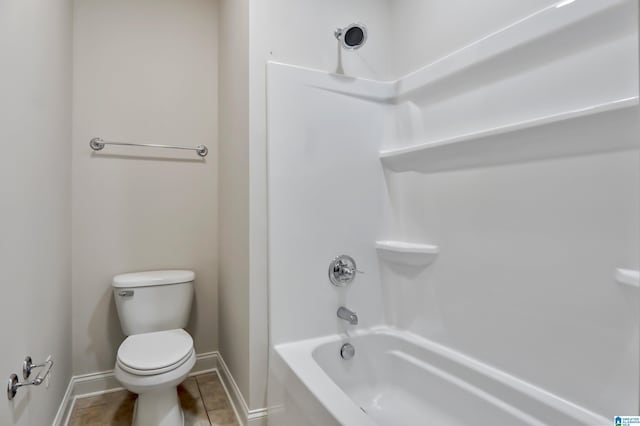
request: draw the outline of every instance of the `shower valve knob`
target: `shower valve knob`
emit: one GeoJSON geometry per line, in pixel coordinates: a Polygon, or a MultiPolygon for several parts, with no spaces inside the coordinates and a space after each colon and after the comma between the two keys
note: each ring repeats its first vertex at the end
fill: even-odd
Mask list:
{"type": "Polygon", "coordinates": [[[357,269],[355,261],[351,256],[345,255],[340,255],[332,260],[329,266],[329,279],[332,284],[339,287],[344,287],[350,284],[355,279],[356,273],[365,273],[357,269]]]}

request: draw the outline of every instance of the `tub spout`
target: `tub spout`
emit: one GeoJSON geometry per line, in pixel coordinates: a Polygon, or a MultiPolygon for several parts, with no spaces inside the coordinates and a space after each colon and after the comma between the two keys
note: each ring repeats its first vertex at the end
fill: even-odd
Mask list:
{"type": "Polygon", "coordinates": [[[344,307],[340,307],[337,312],[337,316],[353,325],[357,325],[358,323],[358,317],[356,313],[344,307]]]}

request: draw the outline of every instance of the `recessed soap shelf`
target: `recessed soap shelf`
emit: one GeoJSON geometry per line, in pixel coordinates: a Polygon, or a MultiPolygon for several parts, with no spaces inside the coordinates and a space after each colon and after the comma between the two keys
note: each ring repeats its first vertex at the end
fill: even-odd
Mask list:
{"type": "MultiPolygon", "coordinates": [[[[405,172],[409,171],[430,172],[508,163],[518,161],[545,158],[552,156],[598,152],[615,149],[603,135],[612,128],[631,128],[638,130],[638,106],[640,101],[638,96],[631,96],[584,107],[460,135],[401,148],[385,149],[380,152],[380,158],[384,166],[395,172],[405,172]],[[583,132],[576,138],[576,130],[583,132]]],[[[616,149],[637,148],[637,132],[629,131],[629,136],[621,137],[617,142],[616,149]]]]}
{"type": "Polygon", "coordinates": [[[380,257],[385,260],[394,263],[412,266],[426,266],[432,263],[435,259],[439,252],[439,247],[435,245],[397,241],[384,240],[386,241],[376,241],[375,246],[380,257]]]}
{"type": "Polygon", "coordinates": [[[627,269],[618,268],[616,269],[615,278],[618,283],[638,288],[640,285],[640,271],[627,269]]]}

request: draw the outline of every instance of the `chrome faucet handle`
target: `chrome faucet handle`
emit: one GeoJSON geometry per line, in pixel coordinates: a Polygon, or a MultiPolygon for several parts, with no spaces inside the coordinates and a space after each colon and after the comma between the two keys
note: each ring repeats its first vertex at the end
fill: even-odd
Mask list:
{"type": "Polygon", "coordinates": [[[365,273],[357,269],[355,261],[351,256],[345,255],[340,255],[333,259],[329,266],[329,270],[328,273],[330,281],[333,285],[340,287],[345,287],[352,282],[355,278],[356,273],[365,273]]]}
{"type": "Polygon", "coordinates": [[[352,275],[356,273],[364,274],[364,271],[358,270],[359,269],[354,269],[355,265],[352,267],[348,264],[343,261],[339,261],[337,266],[341,267],[344,273],[352,275]]]}

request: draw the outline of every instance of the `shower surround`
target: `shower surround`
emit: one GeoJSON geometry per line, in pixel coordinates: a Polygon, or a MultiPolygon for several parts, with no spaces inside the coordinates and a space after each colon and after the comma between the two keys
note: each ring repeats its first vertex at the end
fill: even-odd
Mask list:
{"type": "Polygon", "coordinates": [[[279,63],[268,64],[269,267],[271,350],[269,387],[270,425],[318,424],[382,425],[403,423],[424,424],[427,418],[454,425],[488,421],[497,424],[607,424],[614,415],[639,414],[638,287],[616,281],[616,268],[638,270],[640,179],[638,84],[638,6],[636,0],[558,2],[394,82],[358,79],[279,63]],[[343,253],[353,257],[362,271],[346,289],[331,285],[326,273],[330,260],[343,253]],[[340,305],[358,312],[359,325],[351,325],[335,316],[340,305]],[[350,341],[357,350],[352,360],[340,359],[340,345],[350,341]]]}

